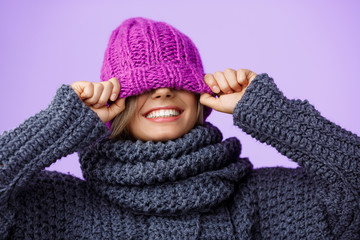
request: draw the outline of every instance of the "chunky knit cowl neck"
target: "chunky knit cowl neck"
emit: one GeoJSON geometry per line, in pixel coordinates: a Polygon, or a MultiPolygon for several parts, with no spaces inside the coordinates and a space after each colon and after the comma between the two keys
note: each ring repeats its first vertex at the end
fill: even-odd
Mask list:
{"type": "Polygon", "coordinates": [[[252,164],[246,159],[239,158],[241,147],[239,140],[235,138],[230,138],[222,141],[223,137],[219,129],[209,123],[197,126],[180,138],[164,142],[143,142],[139,140],[135,142],[128,140],[115,140],[103,139],[79,154],[83,176],[95,192],[105,197],[122,208],[138,214],[165,215],[175,215],[189,213],[205,212],[228,198],[234,192],[235,184],[251,170],[252,164]]]}

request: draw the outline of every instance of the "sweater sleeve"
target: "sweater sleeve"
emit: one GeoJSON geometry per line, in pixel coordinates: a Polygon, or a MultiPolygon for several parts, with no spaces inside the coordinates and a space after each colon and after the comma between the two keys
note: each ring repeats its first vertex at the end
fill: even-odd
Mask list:
{"type": "Polygon", "coordinates": [[[360,137],[346,130],[326,119],[306,100],[291,100],[285,97],[268,74],[264,73],[256,76],[247,89],[243,97],[237,104],[234,110],[234,124],[238,126],[245,132],[261,142],[266,143],[274,147],[282,154],[299,164],[313,180],[318,192],[319,200],[323,202],[331,222],[339,221],[334,232],[342,232],[351,225],[359,221],[360,169],[360,137]]]}
{"type": "Polygon", "coordinates": [[[64,84],[58,89],[54,98],[49,106],[45,109],[27,119],[15,129],[3,132],[0,136],[0,235],[5,236],[11,224],[11,220],[15,212],[15,206],[12,205],[12,200],[16,198],[18,192],[28,184],[34,176],[57,160],[92,144],[98,139],[107,135],[109,131],[96,114],[82,102],[70,86],[64,84]]]}

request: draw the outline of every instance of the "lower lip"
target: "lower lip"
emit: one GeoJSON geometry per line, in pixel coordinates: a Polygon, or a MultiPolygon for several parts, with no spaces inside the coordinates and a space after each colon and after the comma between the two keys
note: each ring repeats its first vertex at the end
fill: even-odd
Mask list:
{"type": "Polygon", "coordinates": [[[179,116],[173,117],[166,117],[152,118],[148,118],[144,117],[148,120],[150,120],[150,121],[159,123],[164,122],[168,122],[175,121],[180,118],[181,114],[177,115],[179,116]]]}

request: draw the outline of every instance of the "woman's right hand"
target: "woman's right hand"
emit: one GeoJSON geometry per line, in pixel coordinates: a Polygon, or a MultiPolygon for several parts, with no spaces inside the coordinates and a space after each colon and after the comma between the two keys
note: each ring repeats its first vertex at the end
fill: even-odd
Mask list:
{"type": "Polygon", "coordinates": [[[114,117],[125,109],[125,98],[121,98],[117,99],[120,92],[120,84],[117,78],[114,77],[109,80],[102,82],[96,82],[80,81],[72,83],[71,86],[75,92],[84,103],[85,105],[90,107],[98,116],[102,120],[103,124],[113,119],[114,117]],[[114,102],[109,107],[105,105],[109,100],[114,102]]]}

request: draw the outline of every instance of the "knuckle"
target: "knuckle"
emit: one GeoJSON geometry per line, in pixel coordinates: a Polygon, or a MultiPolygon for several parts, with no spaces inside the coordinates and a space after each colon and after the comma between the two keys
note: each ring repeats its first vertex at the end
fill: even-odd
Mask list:
{"type": "Polygon", "coordinates": [[[100,90],[103,90],[104,88],[104,84],[100,83],[96,83],[96,88],[100,90]]]}
{"type": "Polygon", "coordinates": [[[83,83],[85,87],[92,87],[93,86],[92,82],[84,81],[85,82],[81,82],[83,83]]]}
{"type": "Polygon", "coordinates": [[[239,74],[244,75],[245,73],[245,69],[240,69],[236,72],[239,74]]]}
{"type": "Polygon", "coordinates": [[[108,85],[112,86],[113,84],[113,82],[111,81],[104,81],[103,83],[104,85],[108,85]]]}
{"type": "Polygon", "coordinates": [[[108,82],[112,84],[114,86],[120,86],[120,84],[117,78],[116,77],[112,77],[114,78],[111,78],[108,82]]]}
{"type": "Polygon", "coordinates": [[[230,68],[226,68],[224,71],[224,73],[233,73],[234,71],[234,70],[230,68]]]}
{"type": "Polygon", "coordinates": [[[215,77],[221,77],[223,73],[220,71],[216,71],[214,74],[215,77]]]}
{"type": "Polygon", "coordinates": [[[244,79],[246,75],[245,76],[245,72],[239,70],[238,72],[237,70],[237,79],[241,81],[242,80],[244,79]]]}
{"type": "Polygon", "coordinates": [[[106,82],[104,82],[104,87],[108,88],[113,89],[114,85],[112,82],[108,81],[106,82]]]}
{"type": "Polygon", "coordinates": [[[205,82],[210,83],[214,80],[213,79],[212,74],[208,73],[204,76],[204,78],[205,82]]]}

